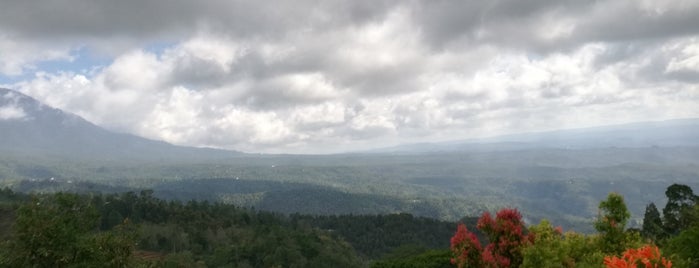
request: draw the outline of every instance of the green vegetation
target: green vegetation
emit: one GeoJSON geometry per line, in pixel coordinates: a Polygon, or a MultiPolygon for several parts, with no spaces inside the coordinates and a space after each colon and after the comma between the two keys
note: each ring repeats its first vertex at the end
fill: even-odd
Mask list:
{"type": "MultiPolygon", "coordinates": [[[[417,217],[410,214],[403,214],[379,215],[359,215],[315,216],[294,214],[290,216],[291,220],[300,224],[306,224],[324,230],[328,230],[341,237],[350,244],[364,259],[376,259],[382,257],[395,257],[407,249],[420,249],[424,251],[431,249],[445,249],[457,223],[445,222],[429,218],[417,217]]],[[[476,224],[476,218],[465,218],[461,221],[476,224]]]]}
{"type": "MultiPolygon", "coordinates": [[[[104,266],[113,267],[136,266],[193,267],[201,266],[216,267],[226,266],[241,267],[326,267],[330,265],[338,267],[359,267],[385,256],[393,256],[406,247],[420,248],[419,252],[445,248],[455,224],[406,214],[342,216],[316,216],[295,214],[288,216],[205,201],[168,201],[154,197],[152,190],[114,194],[76,194],[62,193],[26,195],[3,189],[0,196],[0,205],[9,214],[3,214],[4,225],[0,235],[7,238],[0,255],[1,266],[18,267],[34,266],[45,267],[76,267],[104,266]]],[[[464,220],[474,222],[474,218],[464,220]]]]}
{"type": "Polygon", "coordinates": [[[376,262],[371,265],[372,268],[448,268],[453,267],[450,262],[451,254],[450,250],[427,250],[419,248],[402,248],[393,253],[382,260],[376,262]]]}
{"type": "Polygon", "coordinates": [[[10,267],[129,267],[143,265],[186,267],[203,265],[214,267],[228,266],[243,267],[324,267],[329,264],[338,267],[356,267],[362,264],[349,245],[329,233],[308,227],[292,224],[288,219],[272,213],[244,210],[228,205],[192,201],[185,204],[178,202],[168,202],[153,197],[151,191],[143,191],[137,194],[131,192],[118,195],[81,195],[62,193],[32,196],[29,201],[21,202],[17,210],[14,227],[10,233],[10,239],[4,243],[0,263],[10,267]]]}
{"type": "Polygon", "coordinates": [[[610,193],[606,199],[599,204],[600,214],[594,224],[595,229],[597,230],[599,234],[600,244],[602,252],[609,254],[619,254],[629,247],[629,237],[632,233],[627,232],[626,228],[630,214],[625,204],[623,196],[616,193],[610,193]]]}
{"type": "Polygon", "coordinates": [[[653,201],[661,212],[665,205],[664,188],[673,183],[680,183],[695,188],[699,187],[699,151],[694,147],[651,147],[645,148],[606,148],[569,150],[559,149],[528,149],[500,152],[495,151],[445,152],[430,154],[357,154],[316,156],[246,155],[211,161],[181,161],[75,160],[64,158],[0,154],[0,183],[20,192],[49,192],[64,191],[109,193],[153,189],[155,197],[185,201],[192,199],[219,202],[289,214],[294,213],[331,215],[342,214],[382,214],[405,213],[455,222],[465,215],[478,215],[484,211],[495,211],[500,208],[515,205],[528,223],[535,223],[545,218],[565,228],[587,233],[596,232],[591,222],[599,212],[597,206],[610,190],[623,195],[631,215],[629,227],[640,228],[646,204],[653,201]]]}
{"type": "MultiPolygon", "coordinates": [[[[641,230],[629,226],[631,216],[623,195],[613,192],[600,202],[594,223],[595,233],[585,234],[561,229],[545,219],[536,225],[526,226],[522,215],[516,209],[502,209],[493,217],[486,211],[481,218],[463,218],[460,224],[403,213],[383,215],[374,210],[371,215],[332,215],[284,214],[240,207],[215,201],[218,199],[181,201],[182,196],[161,199],[153,190],[104,194],[97,192],[103,184],[72,184],[84,187],[79,194],[62,192],[26,194],[0,189],[0,237],[4,238],[0,251],[0,267],[327,267],[451,267],[452,263],[464,267],[616,267],[647,260],[663,267],[696,267],[699,263],[699,205],[691,187],[675,183],[666,190],[667,203],[661,214],[654,204],[647,204],[641,230]]],[[[255,194],[261,189],[295,190],[312,196],[317,191],[330,197],[334,192],[325,188],[309,188],[303,184],[258,181],[254,183],[229,184],[230,189],[242,194],[255,194]]],[[[220,178],[210,185],[200,180],[182,181],[187,184],[170,184],[171,189],[205,187],[223,187],[233,181],[220,178]]],[[[379,204],[382,199],[355,200],[352,194],[341,195],[337,198],[366,205],[379,204]]],[[[64,186],[55,181],[37,182],[41,185],[64,186]]]]}
{"type": "MultiPolygon", "coordinates": [[[[485,247],[469,232],[466,226],[460,224],[451,241],[452,263],[459,267],[595,267],[621,268],[640,267],[699,267],[699,260],[697,250],[699,243],[698,229],[699,223],[699,205],[690,188],[685,185],[673,184],[666,190],[670,210],[664,210],[673,213],[660,223],[668,232],[668,236],[654,241],[648,238],[659,236],[646,235],[645,241],[637,229],[627,228],[626,223],[630,217],[623,196],[612,192],[599,205],[600,212],[594,224],[597,234],[587,235],[570,232],[563,234],[561,227],[554,228],[546,219],[536,226],[531,226],[526,234],[521,231],[521,217],[516,210],[502,209],[494,221],[489,214],[484,214],[479,221],[477,228],[489,234],[489,244],[485,247]],[[678,226],[679,235],[673,235],[669,231],[678,226]],[[492,235],[494,230],[499,230],[497,236],[492,235]]],[[[657,229],[659,215],[652,210],[654,206],[648,205],[646,220],[652,221],[643,225],[651,229],[640,231],[645,234],[650,234],[657,229]]]]}

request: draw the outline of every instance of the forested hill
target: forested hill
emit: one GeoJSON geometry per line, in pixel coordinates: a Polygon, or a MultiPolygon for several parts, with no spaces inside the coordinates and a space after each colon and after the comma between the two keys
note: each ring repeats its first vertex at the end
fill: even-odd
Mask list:
{"type": "Polygon", "coordinates": [[[588,235],[564,230],[554,222],[543,220],[537,224],[526,224],[517,209],[503,208],[496,213],[484,212],[480,218],[465,218],[457,224],[403,214],[365,216],[315,216],[294,214],[289,216],[240,208],[219,203],[191,201],[185,203],[154,198],[150,190],[103,195],[96,193],[85,195],[64,193],[28,195],[0,189],[0,267],[368,267],[378,268],[395,267],[517,267],[530,268],[597,267],[616,268],[648,263],[653,267],[697,267],[699,261],[699,198],[688,185],[674,184],[666,188],[667,203],[660,212],[653,202],[646,205],[642,228],[628,228],[630,214],[623,195],[612,192],[599,202],[599,213],[593,224],[596,233],[588,235]]]}
{"type": "MultiPolygon", "coordinates": [[[[241,208],[220,203],[167,201],[153,197],[153,191],[130,192],[104,195],[94,193],[83,195],[60,193],[52,194],[26,195],[5,189],[0,191],[0,236],[4,241],[0,255],[0,266],[20,267],[35,264],[46,267],[60,267],[68,264],[88,267],[107,263],[109,267],[161,267],[329,267],[360,267],[395,251],[410,248],[412,252],[446,248],[457,224],[403,214],[366,216],[315,216],[295,214],[290,216],[241,208]],[[27,235],[31,235],[33,240],[27,242],[27,235]],[[39,252],[50,252],[46,256],[39,252]]],[[[475,219],[464,219],[470,224],[475,224],[475,219]]]]}

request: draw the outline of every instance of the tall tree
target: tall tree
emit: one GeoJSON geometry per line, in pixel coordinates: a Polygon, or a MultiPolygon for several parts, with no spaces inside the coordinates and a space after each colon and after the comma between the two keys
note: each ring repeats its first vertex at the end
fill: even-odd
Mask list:
{"type": "Polygon", "coordinates": [[[477,267],[483,266],[481,259],[482,247],[480,242],[474,233],[470,232],[464,224],[460,223],[457,227],[457,231],[451,239],[451,248],[454,258],[451,259],[451,263],[456,265],[460,268],[477,267]]]}
{"type": "Polygon", "coordinates": [[[623,196],[617,193],[610,193],[606,200],[602,201],[599,206],[599,213],[598,218],[594,224],[595,229],[601,234],[601,248],[606,253],[618,254],[624,251],[626,247],[625,239],[626,239],[625,227],[630,217],[630,214],[624,201],[623,196]]]}
{"type": "Polygon", "coordinates": [[[697,197],[689,186],[680,184],[673,184],[667,188],[665,193],[668,199],[668,202],[663,210],[664,226],[666,231],[670,234],[675,235],[688,227],[693,221],[692,209],[696,203],[697,197]]]}
{"type": "Polygon", "coordinates": [[[518,210],[505,208],[497,212],[495,219],[491,217],[490,213],[485,212],[478,222],[478,229],[482,231],[487,236],[490,243],[484,248],[482,260],[490,267],[519,267],[523,261],[522,250],[527,243],[531,242],[532,236],[524,233],[526,229],[523,221],[521,215],[518,210]]]}
{"type": "Polygon", "coordinates": [[[651,203],[646,206],[641,233],[644,238],[649,239],[653,241],[657,241],[664,237],[664,233],[662,219],[660,214],[655,204],[651,202],[651,203]]]}
{"type": "Polygon", "coordinates": [[[460,224],[454,236],[451,240],[452,262],[459,267],[494,267],[498,268],[509,267],[519,267],[523,261],[522,250],[526,244],[531,243],[533,237],[529,234],[525,234],[525,227],[520,214],[516,209],[510,209],[506,208],[499,211],[494,219],[489,212],[485,212],[478,221],[477,228],[486,235],[490,243],[484,248],[481,247],[480,243],[474,234],[468,231],[464,225],[460,224]]]}

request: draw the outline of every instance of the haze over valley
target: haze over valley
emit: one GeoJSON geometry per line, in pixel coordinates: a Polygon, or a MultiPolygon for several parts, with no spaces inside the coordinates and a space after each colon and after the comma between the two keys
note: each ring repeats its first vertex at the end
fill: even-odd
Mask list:
{"type": "Polygon", "coordinates": [[[699,119],[683,119],[503,136],[484,139],[407,145],[341,154],[319,155],[260,154],[177,146],[126,134],[113,133],[88,122],[78,116],[53,108],[15,91],[2,90],[3,106],[21,110],[24,117],[0,121],[3,133],[0,175],[4,184],[23,191],[95,191],[116,192],[148,188],[154,190],[156,196],[168,199],[217,201],[285,213],[325,214],[386,214],[403,212],[445,220],[453,220],[508,206],[519,207],[530,222],[537,222],[542,218],[552,218],[568,227],[590,231],[589,223],[597,213],[596,203],[612,190],[624,194],[639,225],[643,205],[649,202],[663,203],[663,185],[682,183],[697,187],[699,172],[699,148],[695,137],[699,136],[699,119]]]}
{"type": "Polygon", "coordinates": [[[0,0],[0,267],[538,267],[617,267],[628,258],[656,254],[653,263],[676,267],[698,267],[699,236],[699,182],[699,1],[546,1],[399,0],[257,1],[176,0],[108,1],[72,0],[34,1],[0,0]]]}

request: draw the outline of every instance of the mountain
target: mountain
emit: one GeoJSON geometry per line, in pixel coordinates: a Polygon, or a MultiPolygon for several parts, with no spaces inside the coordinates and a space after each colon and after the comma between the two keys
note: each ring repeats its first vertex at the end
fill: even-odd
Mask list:
{"type": "Polygon", "coordinates": [[[112,132],[95,125],[76,115],[50,107],[28,96],[13,90],[0,88],[0,154],[9,154],[29,156],[57,156],[65,158],[111,160],[207,160],[237,156],[238,152],[212,149],[185,147],[172,145],[165,142],[147,139],[128,134],[112,132]]]}
{"type": "Polygon", "coordinates": [[[661,147],[699,147],[699,118],[649,122],[643,122],[588,128],[573,129],[499,136],[489,138],[466,140],[459,140],[447,142],[407,144],[370,151],[377,153],[428,153],[465,151],[482,152],[512,151],[538,149],[588,149],[611,148],[638,148],[661,147]]]}

